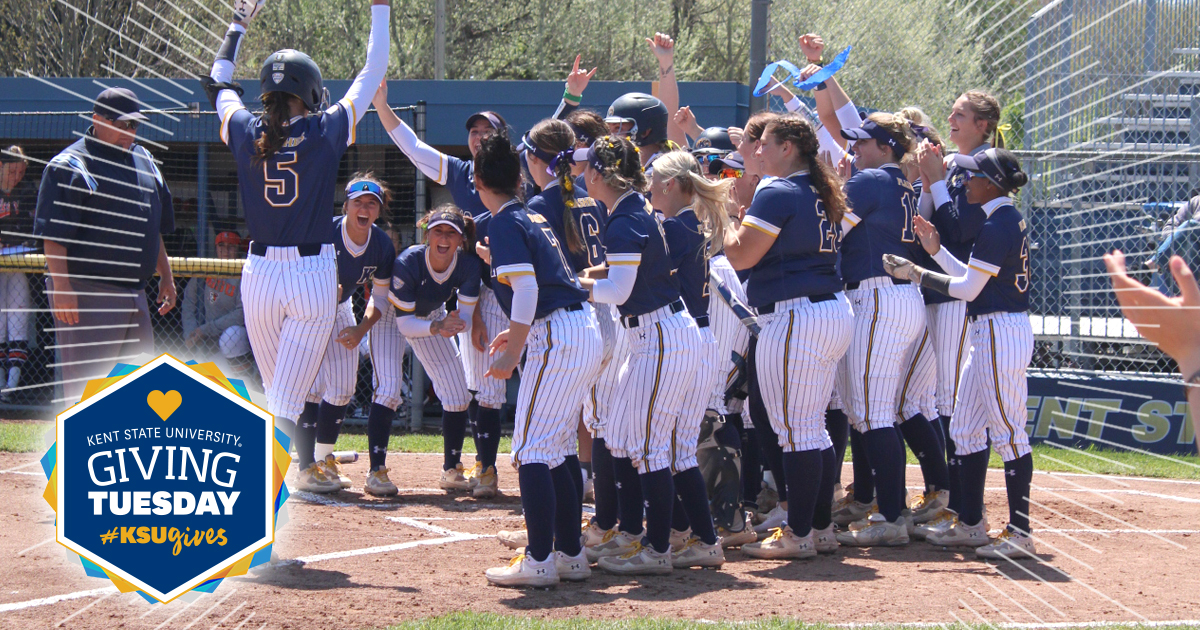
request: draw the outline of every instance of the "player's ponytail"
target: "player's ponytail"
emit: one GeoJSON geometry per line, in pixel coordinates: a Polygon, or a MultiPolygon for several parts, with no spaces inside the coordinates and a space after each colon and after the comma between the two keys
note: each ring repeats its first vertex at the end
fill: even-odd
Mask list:
{"type": "Polygon", "coordinates": [[[476,184],[481,184],[489,190],[499,194],[517,197],[522,181],[521,163],[519,155],[512,145],[506,132],[501,129],[485,136],[481,142],[480,147],[474,157],[474,173],[476,184]]]}
{"type": "Polygon", "coordinates": [[[896,116],[908,122],[916,137],[918,143],[927,140],[934,145],[939,147],[943,147],[944,143],[938,131],[931,123],[930,117],[920,108],[915,106],[907,106],[895,113],[896,116]]]}
{"type": "Polygon", "coordinates": [[[256,164],[273,157],[283,146],[289,135],[288,124],[292,116],[291,101],[300,99],[290,94],[281,92],[268,92],[261,97],[264,108],[262,119],[264,126],[263,132],[255,141],[255,151],[254,160],[256,164]]]}
{"type": "Polygon", "coordinates": [[[731,228],[731,221],[726,207],[734,181],[733,179],[709,180],[702,175],[699,163],[690,153],[679,151],[671,151],[653,161],[654,177],[667,181],[676,181],[684,193],[691,196],[692,208],[703,227],[705,239],[703,250],[705,258],[710,258],[722,248],[726,234],[731,228]]]}
{"type": "Polygon", "coordinates": [[[962,95],[967,99],[968,106],[976,117],[986,122],[985,141],[990,141],[993,148],[1004,148],[1005,145],[1003,135],[999,130],[999,125],[1001,117],[1001,108],[997,99],[989,93],[979,90],[969,90],[962,95]]]}
{"type": "MultiPolygon", "coordinates": [[[[869,115],[867,119],[873,122],[888,133],[896,144],[892,151],[896,158],[897,162],[901,162],[910,156],[917,146],[915,134],[911,127],[906,120],[896,115],[884,112],[876,112],[869,115]]],[[[882,142],[879,146],[884,146],[882,142]]]]}
{"type": "Polygon", "coordinates": [[[640,150],[625,136],[608,135],[599,138],[593,146],[596,156],[602,167],[601,172],[605,184],[617,190],[625,190],[632,189],[642,194],[649,188],[640,159],[640,150]]]}
{"type": "Polygon", "coordinates": [[[818,154],[820,147],[815,131],[808,120],[796,114],[786,114],[777,117],[768,124],[762,135],[771,134],[777,143],[790,142],[796,147],[801,161],[809,170],[811,184],[817,191],[824,205],[826,218],[835,225],[840,225],[846,206],[846,200],[842,186],[832,168],[819,158],[818,154]]]}
{"type": "MultiPolygon", "coordinates": [[[[566,244],[569,251],[578,254],[584,254],[586,248],[578,223],[574,214],[575,202],[574,177],[572,173],[572,162],[567,159],[558,159],[554,164],[553,173],[560,183],[562,197],[566,210],[562,219],[565,231],[566,244]]],[[[548,153],[557,155],[574,151],[575,135],[570,125],[562,120],[546,119],[535,125],[528,134],[530,141],[539,149],[548,153]]]]}

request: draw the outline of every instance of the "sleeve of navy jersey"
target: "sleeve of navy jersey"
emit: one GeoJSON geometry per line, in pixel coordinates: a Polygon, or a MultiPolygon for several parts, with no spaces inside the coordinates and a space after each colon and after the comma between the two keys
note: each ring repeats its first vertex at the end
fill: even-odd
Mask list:
{"type": "Polygon", "coordinates": [[[317,124],[322,136],[331,148],[340,157],[353,142],[355,128],[352,124],[351,115],[344,101],[340,101],[321,113],[317,124]]]}
{"type": "Polygon", "coordinates": [[[511,315],[512,295],[509,277],[533,274],[538,285],[538,303],[534,317],[543,318],[559,308],[579,303],[587,299],[587,292],[579,287],[574,271],[570,269],[561,244],[546,218],[539,214],[525,211],[515,204],[504,209],[495,217],[490,227],[496,244],[492,251],[492,269],[498,282],[493,285],[499,302],[507,315],[511,315]]]}
{"type": "Polygon", "coordinates": [[[416,245],[405,249],[394,262],[390,293],[390,301],[400,314],[410,314],[427,315],[428,311],[421,313],[417,312],[418,290],[421,278],[421,268],[424,264],[424,246],[416,245]]]}
{"type": "Polygon", "coordinates": [[[743,225],[769,235],[775,239],[765,255],[752,269],[748,279],[747,294],[751,306],[758,307],[777,301],[806,296],[838,292],[843,289],[842,279],[838,266],[838,245],[841,233],[840,226],[827,219],[822,202],[805,173],[789,179],[775,179],[760,188],[747,212],[743,225]]]}
{"type": "Polygon", "coordinates": [[[861,221],[869,216],[879,208],[883,187],[887,182],[887,174],[880,169],[865,169],[857,172],[847,181],[844,187],[848,209],[861,221]]]}
{"type": "MultiPolygon", "coordinates": [[[[460,301],[473,302],[478,299],[483,267],[482,261],[478,257],[460,252],[457,258],[454,285],[460,301]]],[[[440,300],[444,302],[449,296],[440,300]]]]}
{"type": "Polygon", "coordinates": [[[968,263],[969,267],[992,276],[974,301],[968,303],[968,314],[973,315],[982,315],[994,312],[1026,312],[1029,307],[1028,291],[1030,284],[1029,256],[1026,223],[1013,206],[1001,206],[985,221],[973,248],[968,263]]]}
{"type": "Polygon", "coordinates": [[[864,169],[850,179],[846,186],[848,202],[857,216],[857,225],[845,235],[841,245],[841,269],[844,282],[860,282],[869,278],[887,276],[882,261],[883,254],[890,254],[911,258],[919,247],[912,224],[913,218],[917,211],[918,198],[899,169],[890,166],[882,169],[864,169]],[[858,208],[864,209],[860,215],[858,208]]]}
{"type": "Polygon", "coordinates": [[[632,292],[624,304],[618,305],[619,312],[626,316],[644,314],[669,304],[680,298],[680,286],[667,250],[666,237],[658,220],[645,210],[645,199],[640,195],[634,194],[626,197],[614,208],[605,227],[605,251],[606,261],[609,266],[634,265],[639,268],[632,292]]]}
{"type": "Polygon", "coordinates": [[[469,215],[476,217],[490,212],[483,204],[475,188],[473,176],[473,162],[450,156],[446,156],[443,167],[447,169],[446,185],[456,206],[469,215]]]}

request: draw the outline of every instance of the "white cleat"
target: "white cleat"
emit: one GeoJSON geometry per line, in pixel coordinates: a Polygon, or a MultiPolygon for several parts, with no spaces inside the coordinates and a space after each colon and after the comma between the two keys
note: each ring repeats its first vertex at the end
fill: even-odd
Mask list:
{"type": "Polygon", "coordinates": [[[598,563],[601,558],[612,557],[624,555],[640,547],[640,541],[641,535],[633,535],[622,532],[615,528],[606,532],[598,544],[584,547],[585,553],[590,562],[598,563]]]}
{"type": "Polygon", "coordinates": [[[801,537],[794,534],[790,527],[776,528],[767,538],[760,542],[743,545],[742,550],[748,556],[761,559],[801,559],[814,557],[818,553],[814,543],[812,532],[807,536],[801,537]]]}
{"type": "Polygon", "coordinates": [[[982,547],[990,543],[986,519],[982,519],[977,525],[968,525],[956,519],[954,523],[946,530],[929,534],[925,541],[936,546],[951,547],[982,547]]]}
{"type": "Polygon", "coordinates": [[[693,536],[690,526],[687,530],[679,531],[672,528],[670,531],[669,541],[671,550],[682,549],[693,536]]]}
{"type": "Polygon", "coordinates": [[[1037,559],[1035,545],[1031,536],[1006,528],[995,540],[984,546],[978,547],[975,552],[978,558],[989,559],[1037,559]]]}
{"type": "Polygon", "coordinates": [[[507,567],[490,568],[486,571],[485,576],[489,583],[499,586],[512,587],[551,587],[557,585],[559,580],[556,564],[556,557],[553,553],[545,560],[541,562],[535,561],[522,552],[513,559],[507,567]]]}
{"type": "Polygon", "coordinates": [[[380,468],[369,473],[364,484],[364,488],[365,492],[374,496],[394,496],[398,494],[398,489],[388,476],[388,468],[381,466],[380,468]]]}
{"type": "Polygon", "coordinates": [[[949,490],[937,490],[935,491],[927,492],[917,497],[910,508],[912,512],[912,521],[914,525],[919,525],[930,521],[937,517],[948,506],[949,490]]]}
{"type": "Polygon", "coordinates": [[[910,540],[907,530],[906,517],[902,516],[898,518],[896,522],[888,522],[882,514],[874,513],[868,519],[868,526],[860,530],[843,532],[836,534],[836,541],[843,546],[867,547],[874,546],[900,546],[908,544],[910,540]]]}
{"type": "Polygon", "coordinates": [[[315,462],[297,474],[293,483],[296,490],[320,494],[325,494],[339,491],[343,488],[338,481],[329,478],[325,475],[322,466],[315,462]]]}
{"type": "Polygon", "coordinates": [[[725,558],[722,547],[719,541],[711,545],[703,543],[699,538],[691,537],[679,549],[672,545],[671,560],[674,569],[684,569],[696,567],[701,568],[719,568],[724,564],[725,558]]]}
{"type": "Polygon", "coordinates": [[[944,509],[927,522],[915,525],[911,537],[917,540],[926,540],[929,534],[945,532],[957,519],[957,514],[949,509],[944,509]]]}
{"type": "Polygon", "coordinates": [[[764,536],[769,535],[774,530],[783,527],[787,517],[787,510],[777,505],[765,515],[765,519],[759,524],[754,526],[755,533],[764,536]]]}
{"type": "Polygon", "coordinates": [[[840,546],[836,538],[835,526],[831,523],[827,528],[820,530],[814,528],[811,535],[817,552],[823,554],[829,554],[836,553],[840,546]]]}
{"type": "Polygon", "coordinates": [[[574,582],[579,582],[584,581],[591,576],[592,571],[588,560],[585,553],[582,551],[576,556],[569,556],[560,551],[555,551],[553,554],[559,579],[563,581],[574,582]]]}
{"type": "Polygon", "coordinates": [[[496,469],[493,465],[470,479],[471,489],[473,498],[482,499],[494,498],[498,493],[498,477],[496,469]]]}
{"type": "Polygon", "coordinates": [[[609,530],[605,530],[598,527],[594,522],[589,520],[585,522],[581,535],[581,544],[585,547],[593,547],[601,544],[606,541],[606,537],[615,536],[617,530],[616,526],[609,530]],[[608,532],[612,532],[611,536],[608,532]]]}
{"type": "Polygon", "coordinates": [[[466,490],[470,489],[469,480],[464,476],[464,466],[460,463],[454,468],[443,471],[439,481],[439,487],[445,490],[466,490]]]}
{"type": "Polygon", "coordinates": [[[876,502],[866,503],[862,503],[855,501],[852,494],[847,494],[834,508],[831,515],[833,523],[842,526],[847,526],[856,521],[866,518],[870,513],[871,508],[876,506],[876,502]]]}
{"type": "Polygon", "coordinates": [[[526,547],[528,544],[528,532],[524,529],[519,530],[502,530],[498,532],[496,537],[499,542],[506,547],[514,550],[526,547]]]}
{"type": "Polygon", "coordinates": [[[336,458],[333,454],[328,454],[320,464],[326,477],[339,483],[341,489],[347,489],[351,487],[352,483],[349,477],[342,475],[336,458]]]}
{"type": "Polygon", "coordinates": [[[643,546],[640,541],[634,541],[633,546],[625,554],[605,556],[600,558],[597,563],[600,568],[608,572],[620,575],[669,575],[673,570],[671,551],[659,552],[650,547],[643,546]]]}

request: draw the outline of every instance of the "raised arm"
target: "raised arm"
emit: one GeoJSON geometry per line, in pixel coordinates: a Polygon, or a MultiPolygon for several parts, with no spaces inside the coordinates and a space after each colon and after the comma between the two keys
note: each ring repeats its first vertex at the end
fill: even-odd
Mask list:
{"type": "Polygon", "coordinates": [[[395,144],[424,175],[441,185],[445,185],[449,175],[447,164],[449,157],[417,138],[415,132],[394,113],[388,103],[388,95],[386,81],[382,81],[378,87],[373,102],[381,122],[395,144]]]}
{"type": "Polygon", "coordinates": [[[563,120],[580,106],[583,94],[590,80],[598,69],[594,67],[589,71],[581,70],[579,66],[582,55],[577,55],[574,61],[573,67],[566,80],[564,93],[561,101],[553,116],[556,119],[563,120]]]}
{"type": "Polygon", "coordinates": [[[668,111],[668,138],[673,142],[681,146],[687,147],[686,132],[674,122],[674,116],[679,107],[679,97],[674,64],[674,40],[669,36],[662,33],[656,33],[654,38],[645,38],[659,65],[659,92],[658,96],[668,111]]]}
{"type": "Polygon", "coordinates": [[[389,28],[390,20],[390,6],[388,0],[373,0],[371,10],[371,29],[368,43],[366,64],[360,72],[343,98],[339,101],[349,109],[352,125],[356,125],[364,116],[375,94],[376,88],[384,78],[388,64],[390,48],[389,28]]]}

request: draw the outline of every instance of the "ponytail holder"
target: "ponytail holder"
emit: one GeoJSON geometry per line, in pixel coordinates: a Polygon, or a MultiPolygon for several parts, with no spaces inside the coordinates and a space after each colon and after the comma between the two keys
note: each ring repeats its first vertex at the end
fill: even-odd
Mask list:
{"type": "Polygon", "coordinates": [[[909,125],[911,129],[918,139],[927,139],[926,135],[928,131],[927,127],[923,126],[910,122],[909,125]]]}
{"type": "Polygon", "coordinates": [[[556,168],[560,161],[564,161],[572,166],[577,163],[574,155],[576,150],[574,148],[558,152],[549,163],[547,169],[547,173],[551,175],[555,175],[556,168]]]}
{"type": "Polygon", "coordinates": [[[1005,133],[1012,130],[1012,125],[1007,123],[1002,125],[998,125],[996,132],[1002,144],[1007,146],[1007,142],[1005,137],[1005,133]]]}

